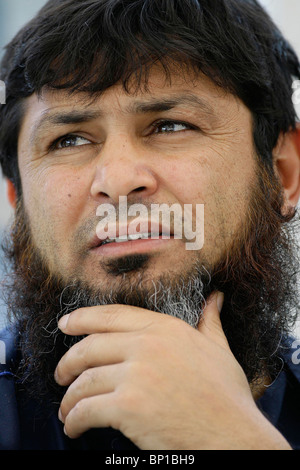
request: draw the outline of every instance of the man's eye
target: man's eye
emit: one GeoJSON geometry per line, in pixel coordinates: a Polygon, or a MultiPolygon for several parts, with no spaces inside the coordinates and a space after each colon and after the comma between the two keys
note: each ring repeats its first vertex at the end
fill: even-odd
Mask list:
{"type": "Polygon", "coordinates": [[[186,123],[182,122],[170,121],[162,121],[164,122],[157,123],[156,122],[154,134],[163,133],[174,133],[188,130],[195,129],[195,127],[186,123]]]}
{"type": "Polygon", "coordinates": [[[56,149],[61,149],[71,147],[81,146],[89,143],[91,142],[83,137],[75,135],[68,135],[56,141],[54,145],[56,149]]]}

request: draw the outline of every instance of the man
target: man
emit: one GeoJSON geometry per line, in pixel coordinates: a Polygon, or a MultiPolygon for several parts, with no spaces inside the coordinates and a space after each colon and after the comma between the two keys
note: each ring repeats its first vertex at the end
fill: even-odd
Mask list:
{"type": "Polygon", "coordinates": [[[299,367],[292,358],[294,342],[288,337],[298,313],[297,248],[294,236],[300,185],[300,147],[292,93],[292,81],[300,77],[299,59],[256,0],[80,0],[50,0],[34,19],[10,42],[2,64],[2,79],[6,85],[6,104],[1,107],[0,155],[10,202],[15,209],[15,221],[4,251],[12,265],[5,290],[12,326],[1,335],[7,346],[7,362],[1,374],[1,444],[4,449],[299,449],[299,367]],[[179,219],[169,210],[169,227],[161,216],[152,228],[154,204],[164,208],[192,208],[186,218],[183,210],[179,219]],[[179,221],[197,237],[203,227],[201,247],[188,250],[188,231],[177,237],[179,221]],[[137,205],[147,210],[139,220],[144,229],[131,231],[137,205]],[[116,215],[115,224],[107,217],[107,232],[98,229],[106,208],[116,215]],[[197,209],[204,206],[204,221],[198,225],[197,209]],[[125,199],[127,220],[119,209],[125,199]]]}

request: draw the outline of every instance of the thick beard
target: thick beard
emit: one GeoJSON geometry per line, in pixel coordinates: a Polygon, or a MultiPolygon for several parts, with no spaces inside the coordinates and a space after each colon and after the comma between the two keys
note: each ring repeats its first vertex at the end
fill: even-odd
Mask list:
{"type": "Polygon", "coordinates": [[[222,325],[232,351],[247,376],[250,384],[267,377],[273,381],[283,365],[279,355],[284,339],[290,332],[296,321],[298,309],[297,271],[299,267],[298,252],[294,235],[295,225],[290,222],[295,216],[294,212],[285,216],[281,214],[283,203],[281,187],[277,179],[259,166],[256,184],[253,189],[248,212],[244,217],[239,228],[221,259],[214,267],[202,266],[198,261],[184,273],[176,278],[165,275],[152,282],[151,290],[144,271],[138,268],[134,274],[134,263],[139,264],[137,259],[130,262],[131,272],[122,273],[118,291],[106,292],[96,291],[79,282],[67,284],[52,274],[33,244],[29,224],[21,200],[18,205],[12,231],[4,246],[7,260],[11,262],[12,270],[8,275],[5,296],[11,320],[20,333],[20,350],[22,358],[18,374],[28,392],[42,399],[46,396],[58,404],[66,390],[55,383],[53,375],[57,364],[62,356],[81,337],[67,337],[58,330],[57,322],[62,315],[83,307],[110,304],[128,304],[178,317],[196,328],[201,317],[206,300],[212,291],[219,290],[224,292],[225,300],[221,315],[222,325]]]}

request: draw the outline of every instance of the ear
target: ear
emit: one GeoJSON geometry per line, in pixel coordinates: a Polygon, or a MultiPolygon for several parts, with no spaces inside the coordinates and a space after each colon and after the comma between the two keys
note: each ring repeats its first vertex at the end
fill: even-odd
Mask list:
{"type": "Polygon", "coordinates": [[[285,207],[284,212],[292,207],[294,208],[297,206],[300,196],[300,123],[295,130],[280,136],[278,143],[273,153],[274,159],[274,167],[282,183],[285,199],[285,207]]]}
{"type": "Polygon", "coordinates": [[[13,209],[17,208],[16,207],[17,199],[17,195],[16,190],[14,185],[11,181],[7,179],[6,181],[7,187],[7,197],[9,202],[13,209]]]}

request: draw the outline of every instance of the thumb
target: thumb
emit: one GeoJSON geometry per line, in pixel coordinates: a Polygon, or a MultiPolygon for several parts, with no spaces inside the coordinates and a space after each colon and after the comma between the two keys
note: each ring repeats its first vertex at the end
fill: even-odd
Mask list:
{"type": "Polygon", "coordinates": [[[224,300],[224,294],[220,291],[215,292],[208,298],[206,306],[203,312],[202,317],[198,325],[198,330],[203,334],[212,340],[224,347],[229,348],[228,342],[222,327],[220,316],[224,300]]]}

